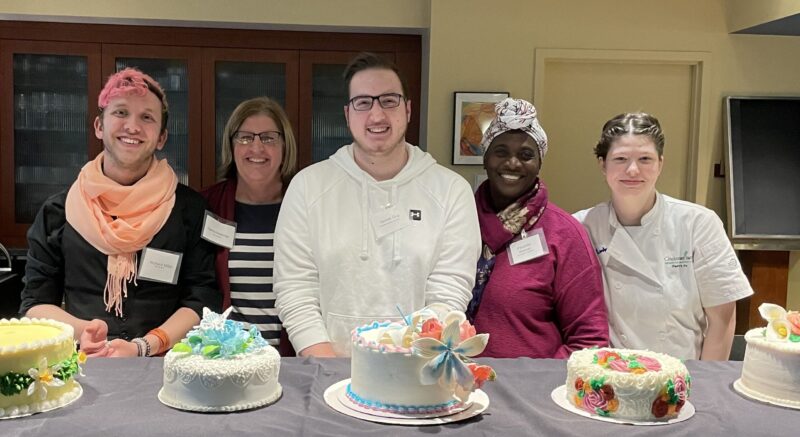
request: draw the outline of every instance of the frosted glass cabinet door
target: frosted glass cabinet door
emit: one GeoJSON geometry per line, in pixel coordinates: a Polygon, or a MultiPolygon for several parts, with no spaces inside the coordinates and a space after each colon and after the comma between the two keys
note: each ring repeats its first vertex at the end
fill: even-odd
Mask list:
{"type": "Polygon", "coordinates": [[[13,80],[14,208],[14,222],[19,223],[31,223],[45,199],[68,188],[88,159],[87,145],[91,127],[87,121],[88,95],[88,60],[85,56],[15,53],[13,57],[13,80]]]}
{"type": "Polygon", "coordinates": [[[159,159],[166,158],[178,176],[179,182],[189,185],[189,91],[188,64],[185,60],[171,59],[156,59],[125,57],[117,57],[115,61],[116,72],[128,67],[135,67],[151,76],[159,83],[166,93],[169,109],[169,115],[167,125],[168,137],[165,145],[162,150],[156,153],[159,159]]]}
{"type": "Polygon", "coordinates": [[[215,168],[220,165],[221,157],[222,134],[228,119],[239,103],[250,98],[266,96],[276,101],[281,107],[286,108],[286,63],[275,63],[240,61],[216,61],[215,66],[215,168]]]}
{"type": "Polygon", "coordinates": [[[342,64],[313,64],[312,69],[312,98],[311,133],[312,164],[326,159],[342,146],[351,143],[352,139],[344,114],[343,109],[348,100],[348,95],[343,84],[342,75],[346,65],[342,64]]]}

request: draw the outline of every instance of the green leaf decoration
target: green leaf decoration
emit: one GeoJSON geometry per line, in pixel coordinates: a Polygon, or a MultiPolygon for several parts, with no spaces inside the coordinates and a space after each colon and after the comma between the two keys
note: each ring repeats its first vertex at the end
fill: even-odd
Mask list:
{"type": "Polygon", "coordinates": [[[12,372],[8,372],[0,377],[0,394],[7,396],[17,395],[24,390],[33,382],[33,378],[26,374],[21,374],[12,372]]]}
{"type": "Polygon", "coordinates": [[[608,417],[610,415],[608,411],[596,407],[595,409],[597,414],[604,417],[608,417]]]}
{"type": "Polygon", "coordinates": [[[201,350],[201,354],[206,357],[208,358],[212,358],[220,354],[220,346],[218,345],[206,345],[208,346],[204,346],[201,350]]]}
{"type": "Polygon", "coordinates": [[[603,376],[599,378],[591,378],[590,381],[590,385],[593,390],[596,391],[600,390],[604,384],[605,378],[605,376],[603,376]]]}
{"type": "Polygon", "coordinates": [[[182,343],[177,343],[172,349],[173,352],[185,353],[189,353],[192,352],[192,347],[188,344],[181,342],[182,343]]]}
{"type": "Polygon", "coordinates": [[[792,332],[789,336],[789,340],[792,342],[800,342],[800,335],[797,335],[793,333],[792,332]]]}
{"type": "Polygon", "coordinates": [[[188,341],[191,346],[194,346],[202,343],[202,337],[198,336],[195,335],[188,338],[188,341]]]}

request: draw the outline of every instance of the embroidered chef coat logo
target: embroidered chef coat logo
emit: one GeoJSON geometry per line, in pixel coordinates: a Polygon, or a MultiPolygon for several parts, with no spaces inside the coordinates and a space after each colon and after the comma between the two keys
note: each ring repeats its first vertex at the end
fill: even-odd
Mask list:
{"type": "Polygon", "coordinates": [[[409,219],[412,220],[417,221],[421,221],[421,210],[415,210],[411,209],[413,210],[409,210],[409,219]]]}
{"type": "Polygon", "coordinates": [[[692,261],[692,256],[690,256],[688,251],[684,251],[683,255],[671,257],[665,257],[664,260],[666,266],[676,268],[684,268],[689,267],[689,265],[692,261]]]}
{"type": "Polygon", "coordinates": [[[599,248],[595,248],[596,254],[598,255],[602,253],[607,251],[607,247],[603,246],[599,248]]]}

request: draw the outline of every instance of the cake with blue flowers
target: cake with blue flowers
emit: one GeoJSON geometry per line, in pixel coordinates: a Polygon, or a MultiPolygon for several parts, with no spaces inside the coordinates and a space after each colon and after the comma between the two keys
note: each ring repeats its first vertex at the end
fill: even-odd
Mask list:
{"type": "Polygon", "coordinates": [[[468,397],[487,380],[493,380],[496,374],[490,367],[477,364],[470,359],[483,351],[489,338],[489,334],[477,334],[462,312],[450,311],[442,305],[431,305],[396,322],[387,321],[368,324],[355,329],[352,334],[351,382],[346,389],[346,396],[353,404],[370,411],[397,414],[436,416],[458,412],[469,407],[468,397]]]}
{"type": "Polygon", "coordinates": [[[75,378],[81,373],[81,365],[85,360],[85,355],[81,352],[77,352],[73,334],[73,329],[70,325],[49,319],[23,318],[21,319],[0,319],[0,418],[15,417],[51,410],[69,404],[81,396],[82,388],[75,378]]]}
{"type": "Polygon", "coordinates": [[[228,412],[256,408],[275,402],[282,394],[282,387],[278,382],[280,359],[278,352],[263,339],[255,326],[246,331],[242,323],[229,320],[230,308],[222,314],[216,314],[205,308],[201,322],[167,353],[164,360],[163,386],[158,395],[161,402],[174,408],[202,412],[228,412]]]}

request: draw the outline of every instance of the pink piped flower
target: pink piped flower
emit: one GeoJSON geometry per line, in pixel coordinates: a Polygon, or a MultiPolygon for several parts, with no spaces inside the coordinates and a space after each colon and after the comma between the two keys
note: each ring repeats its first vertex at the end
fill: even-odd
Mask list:
{"type": "Polygon", "coordinates": [[[661,366],[659,361],[651,357],[639,356],[636,360],[649,371],[661,371],[661,366]]]}
{"type": "Polygon", "coordinates": [[[475,328],[469,322],[465,320],[459,326],[459,335],[461,342],[476,335],[477,333],[475,328]]]}
{"type": "Polygon", "coordinates": [[[800,312],[794,311],[790,311],[786,317],[791,326],[791,330],[794,335],[800,335],[800,312]]]}
{"type": "Polygon", "coordinates": [[[430,318],[423,323],[419,337],[424,338],[432,338],[437,340],[441,340],[442,333],[443,327],[440,323],[436,318],[430,318]]]}
{"type": "Polygon", "coordinates": [[[587,411],[591,413],[596,413],[598,409],[601,410],[607,410],[608,403],[605,398],[601,392],[594,391],[590,391],[585,394],[583,398],[583,408],[587,411]]]}

